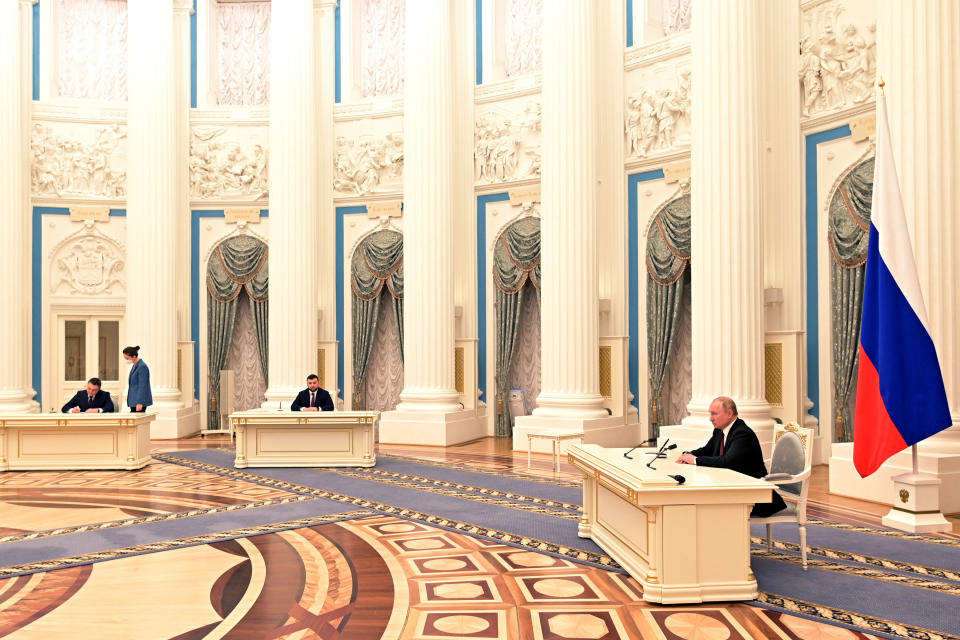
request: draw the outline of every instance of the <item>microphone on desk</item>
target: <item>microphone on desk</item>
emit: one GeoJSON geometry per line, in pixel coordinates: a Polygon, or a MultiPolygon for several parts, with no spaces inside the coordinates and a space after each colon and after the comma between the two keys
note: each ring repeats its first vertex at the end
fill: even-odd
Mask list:
{"type": "Polygon", "coordinates": [[[678,475],[672,475],[668,474],[668,478],[669,477],[677,481],[678,485],[681,485],[685,483],[685,477],[682,475],[676,474],[678,475]]]}
{"type": "Polygon", "coordinates": [[[674,449],[678,446],[675,444],[668,446],[667,445],[670,439],[668,437],[661,446],[654,457],[647,463],[647,467],[651,469],[655,469],[652,465],[654,461],[662,457],[666,457],[664,452],[670,450],[674,449]]]}
{"type": "Polygon", "coordinates": [[[653,437],[655,438],[650,438],[640,443],[623,454],[625,458],[630,459],[634,459],[629,454],[638,448],[642,447],[643,445],[656,442],[657,438],[653,437]]]}

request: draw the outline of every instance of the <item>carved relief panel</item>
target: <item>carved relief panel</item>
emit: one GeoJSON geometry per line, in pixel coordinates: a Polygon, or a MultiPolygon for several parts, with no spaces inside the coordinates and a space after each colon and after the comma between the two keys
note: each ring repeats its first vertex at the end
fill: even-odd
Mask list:
{"type": "Polygon", "coordinates": [[[654,66],[642,68],[628,74],[624,124],[627,157],[644,158],[688,146],[690,142],[691,126],[691,76],[689,56],[684,56],[654,66]]]}
{"type": "Polygon", "coordinates": [[[475,179],[478,184],[497,183],[539,177],[541,164],[541,129],[542,111],[539,96],[500,102],[491,107],[486,105],[478,106],[475,127],[475,179]]]}
{"type": "Polygon", "coordinates": [[[54,220],[49,224],[51,233],[54,237],[67,233],[66,237],[55,243],[49,251],[47,270],[49,283],[48,294],[52,296],[123,296],[125,291],[125,262],[126,250],[124,244],[115,236],[122,232],[120,223],[85,220],[77,222],[62,216],[48,216],[54,220]]]}
{"type": "Polygon", "coordinates": [[[336,123],[336,136],[334,152],[334,189],[336,197],[347,197],[378,193],[401,192],[403,187],[404,148],[401,116],[371,120],[359,120],[336,123]]]}
{"type": "Polygon", "coordinates": [[[50,123],[34,122],[31,132],[31,191],[36,196],[51,196],[64,197],[79,196],[97,198],[118,199],[125,197],[126,175],[126,129],[118,124],[106,125],[95,125],[72,123],[50,123]]]}
{"type": "Polygon", "coordinates": [[[257,200],[266,196],[269,190],[268,157],[267,141],[268,133],[266,126],[194,125],[191,131],[189,170],[191,198],[204,199],[257,200]]]}
{"type": "Polygon", "coordinates": [[[799,81],[801,85],[802,115],[806,117],[846,109],[873,99],[876,71],[876,10],[868,4],[828,2],[818,3],[802,10],[799,81]]]}

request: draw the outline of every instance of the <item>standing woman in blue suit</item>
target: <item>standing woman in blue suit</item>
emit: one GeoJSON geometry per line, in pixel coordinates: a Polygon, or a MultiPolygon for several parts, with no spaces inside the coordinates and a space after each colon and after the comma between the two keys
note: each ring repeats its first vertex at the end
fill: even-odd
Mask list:
{"type": "Polygon", "coordinates": [[[153,404],[150,382],[149,370],[145,362],[141,361],[138,356],[139,346],[127,346],[123,350],[124,359],[133,364],[128,379],[127,404],[132,412],[145,412],[147,407],[153,404]]]}

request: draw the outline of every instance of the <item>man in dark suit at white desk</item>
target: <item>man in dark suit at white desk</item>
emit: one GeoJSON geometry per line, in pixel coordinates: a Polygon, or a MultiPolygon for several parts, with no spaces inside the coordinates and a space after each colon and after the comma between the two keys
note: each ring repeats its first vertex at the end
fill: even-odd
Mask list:
{"type": "Polygon", "coordinates": [[[327,391],[319,387],[319,380],[317,374],[312,374],[307,377],[307,388],[298,393],[290,407],[292,411],[334,411],[334,404],[330,395],[327,391]]]}
{"type": "Polygon", "coordinates": [[[102,381],[98,378],[94,377],[88,381],[86,390],[81,390],[62,407],[62,413],[77,413],[81,412],[90,413],[105,413],[114,412],[115,410],[110,393],[101,389],[102,381]]]}

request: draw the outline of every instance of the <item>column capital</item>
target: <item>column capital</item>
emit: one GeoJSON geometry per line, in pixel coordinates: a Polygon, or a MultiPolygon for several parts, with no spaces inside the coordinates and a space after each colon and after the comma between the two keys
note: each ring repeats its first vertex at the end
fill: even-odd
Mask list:
{"type": "Polygon", "coordinates": [[[193,0],[173,0],[173,9],[175,13],[181,13],[185,12],[191,15],[194,13],[193,4],[193,0]]]}
{"type": "Polygon", "coordinates": [[[331,12],[338,7],[338,0],[314,0],[314,10],[324,12],[330,11],[331,12]]]}

